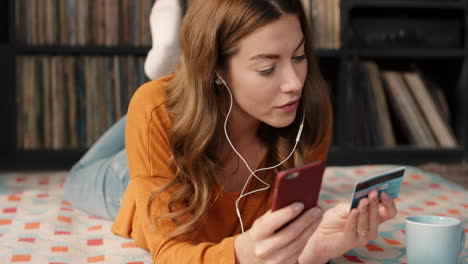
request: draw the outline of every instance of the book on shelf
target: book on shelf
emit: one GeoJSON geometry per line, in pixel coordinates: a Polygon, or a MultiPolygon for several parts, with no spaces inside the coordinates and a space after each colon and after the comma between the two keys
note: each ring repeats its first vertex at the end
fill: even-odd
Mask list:
{"type": "Polygon", "coordinates": [[[312,19],[311,13],[312,15],[311,10],[311,0],[301,0],[302,5],[304,9],[307,19],[310,21],[311,17],[312,19]]]}
{"type": "Polygon", "coordinates": [[[376,146],[381,145],[381,141],[377,125],[377,114],[375,102],[370,86],[370,81],[369,76],[363,64],[358,62],[356,62],[351,65],[353,78],[352,87],[352,93],[353,101],[352,99],[353,116],[352,127],[355,135],[353,140],[355,144],[369,146],[376,146]]]}
{"type": "Polygon", "coordinates": [[[324,49],[339,49],[341,45],[340,42],[341,19],[340,16],[340,0],[310,0],[310,15],[313,27],[312,26],[313,34],[313,38],[315,42],[315,48],[324,49]]]}
{"type": "MultiPolygon", "coordinates": [[[[52,149],[59,149],[64,146],[65,133],[68,133],[65,129],[64,120],[65,122],[64,114],[66,110],[63,103],[65,100],[64,91],[63,87],[61,66],[62,62],[58,57],[51,57],[51,91],[52,95],[51,97],[52,109],[51,107],[52,115],[52,149]]],[[[43,123],[44,126],[48,124],[43,123]]],[[[39,78],[37,75],[34,77],[39,78]]]]}
{"type": "Polygon", "coordinates": [[[333,24],[334,22],[333,31],[333,43],[334,49],[340,49],[341,45],[341,0],[334,0],[333,13],[333,24]]]}
{"type": "Polygon", "coordinates": [[[378,65],[374,62],[368,61],[363,63],[369,77],[369,85],[372,90],[373,97],[375,104],[376,108],[375,110],[377,114],[376,117],[377,121],[376,125],[380,134],[383,146],[390,147],[396,146],[396,141],[389,111],[388,110],[387,98],[381,81],[380,75],[380,71],[378,65]]]}
{"type": "Polygon", "coordinates": [[[19,43],[30,45],[59,45],[82,46],[90,45],[105,46],[151,46],[151,40],[149,21],[150,12],[155,0],[61,0],[57,1],[51,0],[20,0],[15,2],[16,37],[19,43]]]}
{"type": "Polygon", "coordinates": [[[146,81],[143,69],[144,57],[92,56],[77,57],[67,56],[18,56],[17,61],[17,78],[16,101],[18,110],[17,125],[17,148],[27,150],[50,149],[56,150],[63,149],[74,149],[90,147],[98,138],[126,112],[129,101],[135,90],[146,81]]]}
{"type": "MultiPolygon", "coordinates": [[[[65,138],[69,141],[66,143],[70,148],[75,149],[79,147],[79,139],[78,132],[79,130],[77,122],[78,112],[78,101],[76,89],[75,75],[76,69],[75,64],[73,58],[69,57],[64,57],[64,80],[66,95],[67,97],[65,101],[69,104],[64,106],[68,109],[68,116],[66,116],[67,123],[69,134],[69,136],[65,138]]],[[[48,122],[43,122],[46,124],[48,122]]]]}
{"type": "Polygon", "coordinates": [[[447,99],[441,87],[438,85],[433,81],[420,72],[419,73],[424,82],[439,113],[442,117],[442,119],[447,126],[450,126],[451,120],[451,111],[448,105],[447,99]]]}
{"type": "Polygon", "coordinates": [[[82,59],[73,61],[75,65],[75,78],[74,87],[72,88],[75,93],[76,97],[76,126],[78,127],[77,134],[78,142],[78,146],[87,146],[86,121],[86,104],[85,83],[84,62],[84,58],[82,59]]]}
{"type": "Polygon", "coordinates": [[[434,137],[437,141],[439,146],[444,147],[456,147],[456,141],[452,131],[451,132],[449,128],[444,122],[429,92],[420,75],[416,72],[404,72],[403,76],[411,93],[414,98],[417,105],[425,120],[428,124],[434,137]]]}
{"type": "Polygon", "coordinates": [[[458,144],[451,127],[450,120],[445,117],[450,115],[450,111],[442,89],[413,64],[413,70],[407,71],[398,71],[390,69],[382,69],[374,61],[363,61],[355,60],[349,65],[351,78],[348,82],[349,90],[347,101],[348,109],[350,114],[349,127],[353,136],[350,144],[365,146],[374,146],[393,147],[407,144],[418,147],[429,148],[455,148],[458,144]]]}
{"type": "Polygon", "coordinates": [[[95,138],[94,133],[95,129],[99,128],[99,122],[98,117],[95,113],[99,113],[97,108],[100,104],[96,100],[98,97],[96,88],[98,87],[102,88],[98,79],[97,68],[97,60],[92,64],[89,57],[85,57],[83,60],[83,68],[85,69],[84,76],[83,75],[85,82],[83,88],[85,96],[85,114],[86,142],[86,146],[90,146],[95,138]]]}
{"type": "Polygon", "coordinates": [[[392,123],[388,109],[387,100],[380,76],[380,71],[376,63],[369,61],[355,61],[350,65],[351,71],[352,79],[349,83],[351,84],[351,93],[350,112],[352,117],[350,129],[352,128],[354,136],[353,143],[357,145],[368,146],[377,146],[394,147],[396,144],[392,123]]]}
{"type": "MultiPolygon", "coordinates": [[[[42,98],[43,106],[41,115],[43,119],[43,124],[52,124],[53,117],[52,116],[52,97],[51,72],[51,57],[37,57],[38,60],[41,61],[42,71],[37,73],[40,76],[42,76],[42,82],[38,80],[37,85],[41,85],[43,93],[42,98]]],[[[43,148],[52,149],[52,136],[48,136],[43,138],[44,143],[43,148]]],[[[43,126],[43,135],[52,135],[52,125],[43,126]]],[[[17,85],[17,91],[25,90],[29,87],[17,85]]],[[[21,130],[19,130],[18,136],[21,137],[21,130]]],[[[32,57],[26,57],[22,60],[26,60],[32,57]]],[[[21,75],[18,79],[19,82],[21,79],[21,75]]],[[[21,64],[21,58],[20,60],[18,64],[21,64]]]]}
{"type": "Polygon", "coordinates": [[[429,127],[425,120],[423,118],[420,111],[417,107],[416,102],[412,96],[405,82],[401,73],[393,71],[383,71],[382,74],[385,84],[385,86],[390,96],[391,106],[397,118],[398,122],[400,122],[405,133],[410,143],[420,147],[433,148],[437,147],[437,143],[433,137],[429,127]]]}

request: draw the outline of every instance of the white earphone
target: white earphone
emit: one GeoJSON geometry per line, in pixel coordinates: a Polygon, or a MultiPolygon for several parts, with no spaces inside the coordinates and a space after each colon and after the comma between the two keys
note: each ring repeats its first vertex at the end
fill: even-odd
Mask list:
{"type": "Polygon", "coordinates": [[[250,174],[243,187],[241,193],[237,199],[235,204],[236,208],[237,215],[239,219],[242,232],[244,234],[244,228],[242,219],[240,211],[238,206],[240,199],[246,196],[256,192],[267,190],[270,186],[270,185],[257,176],[255,173],[266,170],[273,169],[281,165],[290,158],[293,154],[297,146],[301,136],[304,124],[305,116],[305,112],[303,112],[302,120],[297,134],[294,147],[290,154],[281,162],[274,166],[262,168],[252,171],[252,170],[246,161],[242,156],[237,150],[232,143],[227,132],[227,122],[232,109],[233,103],[233,97],[229,87],[226,82],[221,76],[221,75],[216,72],[216,75],[218,79],[226,88],[229,94],[230,98],[230,106],[224,122],[224,130],[226,138],[231,147],[238,156],[244,163],[251,174],[250,174]],[[253,175],[256,178],[265,185],[265,187],[258,189],[252,191],[244,194],[245,189],[253,175]]]}

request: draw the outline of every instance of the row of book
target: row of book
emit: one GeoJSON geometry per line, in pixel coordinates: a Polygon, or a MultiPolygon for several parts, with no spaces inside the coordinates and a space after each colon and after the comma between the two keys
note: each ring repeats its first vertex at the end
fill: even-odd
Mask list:
{"type": "Polygon", "coordinates": [[[144,57],[107,57],[101,56],[93,57],[85,56],[81,57],[63,56],[22,56],[17,58],[17,87],[16,91],[17,109],[17,148],[26,150],[49,149],[76,149],[89,147],[113,124],[126,113],[129,101],[135,90],[147,80],[144,73],[144,57]]]}
{"type": "Polygon", "coordinates": [[[341,45],[340,36],[341,27],[340,22],[340,0],[302,0],[303,5],[312,23],[313,36],[315,47],[321,49],[339,49],[341,45]]]}
{"type": "Polygon", "coordinates": [[[349,112],[353,113],[350,122],[351,130],[354,134],[353,139],[355,145],[393,147],[397,145],[409,145],[424,148],[453,148],[458,144],[450,124],[450,110],[443,89],[425,75],[415,66],[410,71],[399,71],[380,68],[375,62],[368,61],[350,63],[352,80],[349,84],[352,92],[348,105],[349,112]]]}
{"type": "Polygon", "coordinates": [[[151,37],[149,21],[150,11],[155,0],[19,0],[15,1],[16,37],[19,43],[34,45],[68,45],[72,46],[83,45],[115,46],[119,45],[132,46],[151,46],[151,37]]]}
{"type": "MultiPolygon", "coordinates": [[[[151,46],[151,37],[149,19],[150,12],[155,0],[18,0],[15,7],[16,27],[16,37],[19,43],[31,45],[60,45],[81,46],[85,45],[114,46],[122,45],[133,46],[151,46]]],[[[340,0],[302,0],[304,6],[309,17],[312,21],[316,49],[340,49],[340,0]]]]}
{"type": "MultiPolygon", "coordinates": [[[[126,112],[130,99],[137,87],[147,81],[143,70],[144,57],[115,57],[31,56],[22,56],[17,58],[17,148],[26,150],[47,149],[65,149],[88,148],[113,124],[126,112]]],[[[443,147],[448,148],[457,146],[457,141],[452,131],[450,121],[450,110],[442,89],[417,70],[401,72],[382,69],[373,61],[351,63],[352,79],[349,83],[350,95],[348,102],[348,111],[351,115],[349,130],[353,135],[353,144],[361,146],[374,146],[395,147],[396,145],[407,144],[425,148],[443,147]]]]}

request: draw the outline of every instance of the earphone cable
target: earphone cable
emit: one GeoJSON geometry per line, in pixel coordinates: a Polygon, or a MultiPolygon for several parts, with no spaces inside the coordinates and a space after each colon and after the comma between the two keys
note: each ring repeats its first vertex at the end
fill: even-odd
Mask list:
{"type": "Polygon", "coordinates": [[[254,171],[253,172],[247,162],[237,150],[232,143],[227,132],[227,122],[230,114],[232,110],[233,102],[233,96],[227,84],[222,77],[217,74],[217,76],[226,88],[229,94],[230,98],[230,106],[224,122],[224,130],[226,138],[231,147],[238,156],[244,163],[251,174],[250,174],[245,183],[240,194],[235,203],[236,207],[236,212],[240,222],[242,233],[244,233],[244,228],[241,214],[238,206],[241,199],[246,196],[254,193],[266,190],[270,188],[270,184],[267,183],[255,174],[261,171],[273,169],[281,165],[289,159],[293,154],[297,146],[301,136],[305,117],[305,112],[303,112],[302,122],[301,122],[297,136],[295,141],[296,141],[292,151],[285,159],[276,165],[269,167],[261,168],[254,171]],[[265,185],[265,187],[254,190],[245,194],[244,192],[252,176],[253,176],[265,185]]]}

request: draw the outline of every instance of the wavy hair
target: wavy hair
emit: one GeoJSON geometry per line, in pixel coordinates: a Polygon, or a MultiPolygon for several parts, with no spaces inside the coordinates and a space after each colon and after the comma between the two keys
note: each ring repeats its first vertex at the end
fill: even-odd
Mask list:
{"type": "MultiPolygon", "coordinates": [[[[229,59],[238,52],[239,42],[247,36],[262,27],[278,19],[285,14],[295,14],[299,19],[305,41],[305,54],[309,65],[298,113],[306,112],[303,135],[294,155],[277,170],[301,165],[314,148],[325,139],[330,123],[330,112],[328,90],[318,68],[317,60],[313,51],[312,38],[309,23],[299,0],[193,0],[184,18],[181,31],[181,60],[172,80],[166,89],[168,110],[173,122],[169,138],[173,153],[171,166],[176,178],[156,191],[149,199],[147,209],[149,218],[151,204],[158,195],[169,189],[174,189],[168,204],[169,214],[159,215],[157,219],[169,219],[176,223],[176,228],[168,236],[172,238],[191,233],[199,227],[204,216],[214,199],[213,193],[217,174],[222,168],[225,162],[216,150],[218,145],[224,143],[223,122],[227,111],[228,97],[222,89],[217,89],[214,81],[216,69],[225,68],[229,59]],[[182,202],[184,207],[175,206],[182,202]]],[[[287,156],[293,147],[301,118],[297,118],[292,124],[284,128],[275,128],[262,123],[257,132],[261,141],[268,149],[265,166],[277,164],[287,156]]],[[[268,180],[272,182],[272,176],[268,180]]]]}

